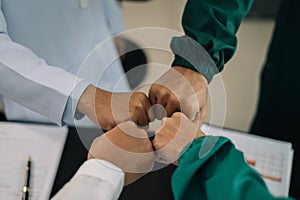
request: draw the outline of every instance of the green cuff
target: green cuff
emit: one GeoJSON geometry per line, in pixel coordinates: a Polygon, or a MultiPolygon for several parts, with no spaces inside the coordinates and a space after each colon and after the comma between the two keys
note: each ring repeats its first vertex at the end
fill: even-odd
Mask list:
{"type": "Polygon", "coordinates": [[[190,162],[195,159],[195,160],[202,159],[204,163],[207,159],[208,159],[225,144],[227,143],[231,143],[231,141],[227,138],[220,136],[203,136],[205,137],[200,137],[196,139],[185,147],[181,153],[181,155],[179,159],[179,166],[181,162],[190,162]]]}
{"type": "Polygon", "coordinates": [[[200,73],[207,79],[207,80],[209,84],[212,80],[213,76],[218,73],[219,73],[219,71],[215,63],[211,57],[203,47],[198,43],[192,39],[187,36],[184,36],[180,37],[173,37],[170,45],[171,49],[175,55],[175,58],[172,64],[172,66],[181,66],[189,68],[196,71],[200,73]]]}

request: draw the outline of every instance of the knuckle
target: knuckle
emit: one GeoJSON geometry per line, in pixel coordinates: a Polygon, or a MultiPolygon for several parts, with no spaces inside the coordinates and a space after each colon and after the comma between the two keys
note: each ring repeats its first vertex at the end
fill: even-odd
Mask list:
{"type": "Polygon", "coordinates": [[[171,116],[177,118],[181,118],[182,114],[181,112],[176,112],[171,116]]]}
{"type": "Polygon", "coordinates": [[[170,101],[171,97],[171,93],[166,90],[160,90],[159,95],[161,98],[162,99],[164,99],[166,101],[170,101]]]}
{"type": "Polygon", "coordinates": [[[121,124],[125,126],[123,127],[136,128],[136,126],[134,122],[132,121],[127,121],[125,122],[124,122],[121,124]]]}
{"type": "Polygon", "coordinates": [[[169,97],[171,92],[169,89],[162,85],[158,85],[154,88],[156,88],[155,92],[156,90],[156,95],[167,97],[169,97]]]}
{"type": "Polygon", "coordinates": [[[172,123],[172,119],[170,118],[165,118],[165,125],[170,125],[168,124],[172,123]]]}
{"type": "Polygon", "coordinates": [[[116,125],[115,123],[112,123],[107,125],[107,130],[109,130],[113,129],[116,125]]]}
{"type": "Polygon", "coordinates": [[[130,120],[133,122],[131,123],[137,124],[138,120],[138,117],[133,113],[130,114],[130,120]]]}
{"type": "Polygon", "coordinates": [[[112,121],[107,121],[109,120],[105,121],[102,123],[98,123],[101,125],[99,126],[106,130],[110,130],[114,128],[116,124],[112,121]]]}
{"type": "Polygon", "coordinates": [[[143,100],[146,100],[147,99],[147,95],[146,94],[142,92],[138,92],[139,97],[143,100]]]}
{"type": "Polygon", "coordinates": [[[144,112],[144,108],[145,109],[142,103],[140,102],[134,105],[134,111],[138,113],[140,113],[144,112]]]}
{"type": "Polygon", "coordinates": [[[153,94],[157,93],[160,89],[160,85],[155,83],[154,82],[151,86],[150,91],[151,94],[153,94]]]}
{"type": "Polygon", "coordinates": [[[160,142],[156,139],[155,138],[152,142],[153,145],[156,150],[161,148],[161,146],[160,142]]]}
{"type": "Polygon", "coordinates": [[[171,105],[170,106],[174,107],[178,106],[179,102],[176,96],[175,95],[171,95],[169,99],[169,102],[167,102],[171,105]]]}
{"type": "Polygon", "coordinates": [[[146,95],[142,92],[134,92],[134,95],[133,96],[138,99],[140,100],[141,99],[145,99],[146,97],[146,95]]]}

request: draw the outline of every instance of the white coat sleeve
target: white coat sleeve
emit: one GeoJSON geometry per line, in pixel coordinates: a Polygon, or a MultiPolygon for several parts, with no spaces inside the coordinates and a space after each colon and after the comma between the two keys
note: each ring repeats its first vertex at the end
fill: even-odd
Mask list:
{"type": "MultiPolygon", "coordinates": [[[[89,84],[83,80],[66,71],[55,66],[50,66],[41,58],[40,58],[29,49],[11,40],[7,33],[7,29],[5,19],[1,9],[0,10],[0,91],[0,95],[5,96],[22,105],[46,117],[52,121],[60,125],[62,124],[62,117],[69,97],[75,88],[76,88],[76,93],[82,93],[89,84]],[[77,89],[78,85],[80,89],[77,89]]],[[[1,7],[1,0],[0,1],[0,9],[1,7]]]]}
{"type": "Polygon", "coordinates": [[[84,199],[95,200],[117,200],[123,188],[124,182],[124,174],[121,169],[110,163],[106,161],[97,159],[92,159],[85,162],[79,169],[72,179],[50,200],[80,200],[84,199]]]}
{"type": "Polygon", "coordinates": [[[122,11],[118,1],[116,0],[105,0],[103,1],[106,13],[105,14],[108,21],[108,24],[110,28],[111,32],[112,35],[117,34],[123,31],[125,26],[124,23],[122,11]]]}

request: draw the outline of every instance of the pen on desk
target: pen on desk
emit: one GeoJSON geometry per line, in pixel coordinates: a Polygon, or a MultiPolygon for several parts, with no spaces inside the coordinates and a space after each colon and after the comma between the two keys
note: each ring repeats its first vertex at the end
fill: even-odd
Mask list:
{"type": "Polygon", "coordinates": [[[26,175],[25,183],[23,187],[23,195],[22,200],[28,200],[29,198],[30,184],[31,168],[31,157],[29,156],[27,163],[27,165],[25,169],[26,175]]]}

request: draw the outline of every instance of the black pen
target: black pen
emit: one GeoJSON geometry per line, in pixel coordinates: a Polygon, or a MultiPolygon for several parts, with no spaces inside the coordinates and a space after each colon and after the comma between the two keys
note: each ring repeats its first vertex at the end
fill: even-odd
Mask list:
{"type": "Polygon", "coordinates": [[[22,200],[28,200],[29,198],[30,183],[31,169],[31,157],[29,156],[27,163],[27,165],[25,169],[26,171],[26,179],[25,179],[26,181],[23,187],[23,195],[22,200]]]}

